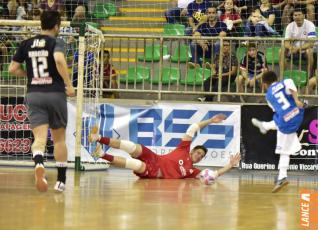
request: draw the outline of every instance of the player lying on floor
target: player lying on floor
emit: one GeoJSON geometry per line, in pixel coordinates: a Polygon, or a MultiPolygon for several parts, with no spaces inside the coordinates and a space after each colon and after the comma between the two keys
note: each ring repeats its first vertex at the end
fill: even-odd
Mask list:
{"type": "MultiPolygon", "coordinates": [[[[89,136],[89,142],[98,142],[109,146],[113,148],[120,149],[130,154],[131,158],[127,158],[119,156],[114,156],[103,152],[102,146],[98,144],[93,154],[96,157],[100,157],[108,161],[113,165],[119,167],[131,169],[133,170],[135,174],[141,178],[155,178],[172,179],[195,178],[199,178],[200,170],[192,166],[197,163],[205,157],[207,150],[204,146],[200,145],[196,146],[190,151],[190,147],[192,139],[197,131],[212,123],[219,123],[226,119],[226,116],[222,114],[218,114],[209,119],[190,125],[178,146],[171,153],[164,155],[158,155],[156,154],[146,147],[140,144],[136,144],[130,141],[99,136],[97,127],[93,128],[89,136]]],[[[231,156],[228,164],[224,167],[218,170],[216,177],[220,176],[238,164],[240,160],[240,154],[238,153],[231,156]]]]}

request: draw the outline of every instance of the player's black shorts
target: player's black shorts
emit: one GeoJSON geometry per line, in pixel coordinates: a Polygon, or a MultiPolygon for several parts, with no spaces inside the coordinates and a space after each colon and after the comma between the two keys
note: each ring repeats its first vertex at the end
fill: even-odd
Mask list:
{"type": "Polygon", "coordinates": [[[66,128],[67,122],[67,105],[66,94],[63,92],[32,92],[26,94],[25,102],[28,108],[28,116],[30,123],[31,129],[41,125],[48,124],[51,129],[57,129],[62,127],[66,128]]]}

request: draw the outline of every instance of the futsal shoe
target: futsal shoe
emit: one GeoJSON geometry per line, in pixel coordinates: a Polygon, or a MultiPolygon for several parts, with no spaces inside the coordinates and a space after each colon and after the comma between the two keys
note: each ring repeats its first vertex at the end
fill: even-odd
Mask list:
{"type": "Polygon", "coordinates": [[[97,126],[93,126],[91,130],[88,138],[89,142],[95,142],[99,140],[100,138],[99,131],[97,126]]]}
{"type": "Polygon", "coordinates": [[[97,143],[96,147],[92,154],[91,155],[92,157],[97,158],[103,157],[104,153],[102,147],[102,145],[98,143],[97,143]]]}
{"type": "Polygon", "coordinates": [[[258,128],[259,128],[259,129],[262,134],[266,134],[267,132],[267,131],[264,127],[262,123],[262,122],[255,118],[252,118],[251,121],[254,126],[258,128]]]}
{"type": "Polygon", "coordinates": [[[64,183],[59,181],[57,181],[54,187],[54,190],[58,192],[63,192],[66,188],[64,183]]]}
{"type": "Polygon", "coordinates": [[[274,193],[278,192],[284,187],[290,183],[287,181],[287,177],[281,179],[280,180],[276,179],[274,189],[273,187],[272,193],[274,193]]]}
{"type": "Polygon", "coordinates": [[[46,179],[45,178],[45,169],[43,165],[44,164],[37,164],[35,168],[35,181],[37,190],[41,192],[46,192],[48,188],[48,184],[46,179]]]}

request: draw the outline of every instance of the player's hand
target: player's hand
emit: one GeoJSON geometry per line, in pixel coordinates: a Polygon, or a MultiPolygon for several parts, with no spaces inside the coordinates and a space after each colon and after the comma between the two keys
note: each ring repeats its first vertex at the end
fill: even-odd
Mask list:
{"type": "Polygon", "coordinates": [[[295,102],[298,108],[304,108],[308,107],[308,101],[306,100],[296,100],[295,102]]]}
{"type": "Polygon", "coordinates": [[[71,85],[69,86],[67,86],[65,87],[66,91],[66,95],[70,97],[74,97],[75,95],[75,90],[73,86],[71,85]]]}
{"type": "Polygon", "coordinates": [[[211,123],[219,123],[226,119],[226,115],[222,114],[218,114],[214,116],[211,118],[211,123]]]}
{"type": "Polygon", "coordinates": [[[240,153],[236,153],[235,155],[231,155],[230,157],[230,161],[229,163],[231,167],[233,167],[237,165],[240,161],[241,159],[241,157],[240,153]]]}

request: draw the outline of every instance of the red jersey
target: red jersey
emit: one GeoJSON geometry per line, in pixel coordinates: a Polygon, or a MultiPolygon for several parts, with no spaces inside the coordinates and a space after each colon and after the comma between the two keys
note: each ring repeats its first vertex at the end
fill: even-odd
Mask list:
{"type": "Polygon", "coordinates": [[[166,155],[158,156],[158,161],[160,170],[163,178],[168,179],[194,178],[200,173],[199,169],[193,167],[193,163],[190,156],[190,147],[191,141],[181,141],[177,147],[176,149],[175,149],[170,153],[166,155]]]}
{"type": "Polygon", "coordinates": [[[232,12],[234,13],[227,14],[229,13],[225,13],[220,16],[220,20],[223,21],[227,19],[234,21],[235,20],[241,19],[240,14],[236,13],[232,12]]]}
{"type": "Polygon", "coordinates": [[[105,63],[104,68],[104,79],[110,79],[110,76],[114,74],[116,74],[116,72],[113,66],[113,65],[108,64],[106,65],[105,63]]]}

